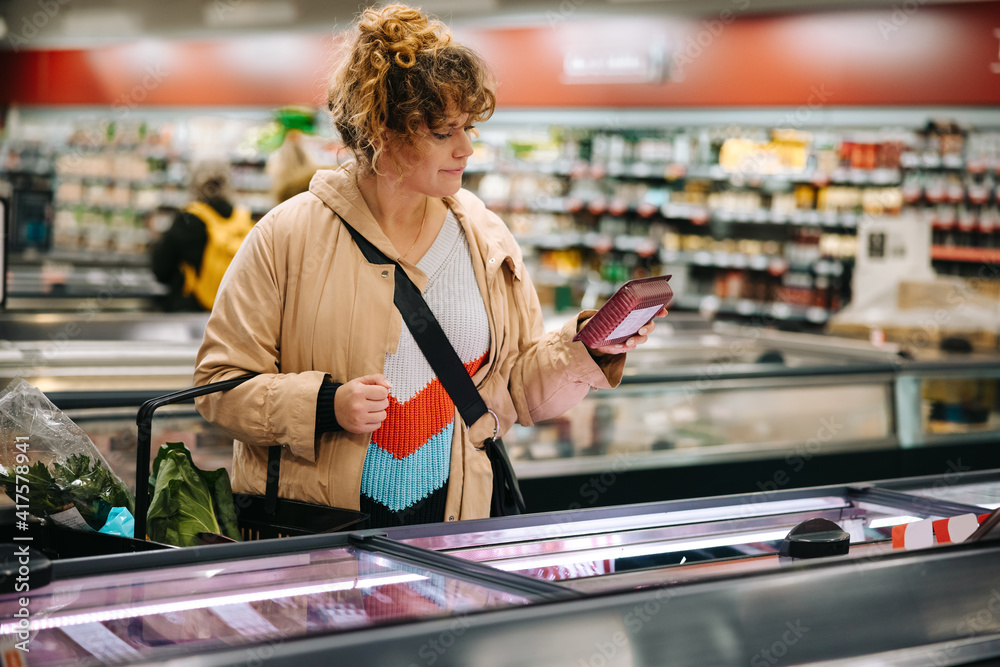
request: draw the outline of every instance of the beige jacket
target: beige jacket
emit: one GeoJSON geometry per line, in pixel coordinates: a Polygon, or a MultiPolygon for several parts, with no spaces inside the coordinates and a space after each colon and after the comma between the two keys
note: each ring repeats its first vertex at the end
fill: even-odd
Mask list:
{"type": "MultiPolygon", "coordinates": [[[[402,267],[422,291],[428,277],[397,253],[371,214],[356,186],[352,167],[317,172],[308,190],[276,207],[258,223],[242,245],[224,277],[197,359],[195,385],[232,378],[252,371],[261,375],[232,390],[199,398],[196,406],[205,417],[234,436],[233,488],[238,492],[264,493],[267,446],[284,445],[279,484],[279,496],[336,507],[359,509],[362,471],[370,436],[339,432],[315,435],[316,400],[324,375],[341,384],[360,376],[383,372],[385,355],[396,350],[403,323],[393,303],[394,266],[369,264],[334,211],[402,267]]],[[[625,355],[609,355],[596,362],[582,343],[571,341],[578,327],[593,312],[585,312],[556,332],[544,333],[540,306],[517,244],[502,221],[465,190],[446,200],[469,239],[477,281],[487,309],[491,338],[488,360],[473,377],[488,407],[500,417],[502,435],[515,422],[525,425],[560,415],[581,400],[591,387],[609,388],[620,383],[625,355]]],[[[493,477],[487,454],[475,447],[493,434],[494,418],[487,414],[468,430],[457,411],[445,519],[450,520],[488,517],[493,477]]]]}

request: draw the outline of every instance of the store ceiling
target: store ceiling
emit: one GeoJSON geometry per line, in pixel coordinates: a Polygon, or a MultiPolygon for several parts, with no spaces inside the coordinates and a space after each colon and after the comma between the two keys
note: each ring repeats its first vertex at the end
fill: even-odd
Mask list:
{"type": "MultiPolygon", "coordinates": [[[[348,0],[72,0],[0,0],[0,43],[7,48],[72,48],[145,37],[192,38],[251,32],[298,31],[329,31],[347,27],[366,3],[348,0]]],[[[880,7],[891,8],[900,0],[549,0],[542,2],[531,0],[426,0],[415,4],[455,25],[478,24],[536,24],[586,16],[670,14],[712,16],[727,10],[738,10],[740,14],[844,8],[880,7]]],[[[942,4],[942,0],[911,0],[920,4],[942,4]]]]}

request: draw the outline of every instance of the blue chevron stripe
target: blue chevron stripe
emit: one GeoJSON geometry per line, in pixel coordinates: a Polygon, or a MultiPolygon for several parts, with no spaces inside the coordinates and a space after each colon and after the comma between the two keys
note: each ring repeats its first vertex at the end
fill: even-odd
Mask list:
{"type": "Polygon", "coordinates": [[[374,441],[369,444],[364,464],[361,488],[362,493],[394,511],[399,511],[413,505],[444,485],[449,478],[454,419],[440,431],[407,457],[398,459],[378,446],[374,441]]]}

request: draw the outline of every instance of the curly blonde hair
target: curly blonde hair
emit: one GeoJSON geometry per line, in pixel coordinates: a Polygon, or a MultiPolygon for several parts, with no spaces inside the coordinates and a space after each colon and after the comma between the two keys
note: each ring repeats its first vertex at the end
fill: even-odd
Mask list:
{"type": "Polygon", "coordinates": [[[381,173],[378,164],[386,144],[388,132],[392,132],[409,147],[419,147],[420,131],[425,124],[433,130],[445,126],[448,112],[469,113],[470,123],[487,120],[496,108],[493,80],[485,61],[472,50],[453,41],[450,31],[442,22],[429,18],[416,9],[402,5],[392,5],[379,9],[365,9],[358,22],[358,31],[332,82],[328,98],[328,105],[336,127],[345,145],[352,150],[363,168],[381,173]]]}

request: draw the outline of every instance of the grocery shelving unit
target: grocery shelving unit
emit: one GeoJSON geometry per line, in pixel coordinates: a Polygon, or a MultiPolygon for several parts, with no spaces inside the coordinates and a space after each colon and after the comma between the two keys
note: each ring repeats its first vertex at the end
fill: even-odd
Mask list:
{"type": "MultiPolygon", "coordinates": [[[[1000,114],[990,109],[814,109],[800,123],[794,109],[765,109],[500,111],[486,123],[466,173],[466,184],[508,223],[524,250],[543,303],[558,310],[597,305],[624,279],[671,272],[676,296],[674,308],[742,319],[757,318],[788,328],[818,330],[849,301],[858,227],[868,220],[909,209],[931,218],[935,229],[933,255],[938,271],[965,274],[994,259],[989,249],[1000,244],[1000,219],[994,178],[1000,162],[1000,114]],[[924,134],[929,118],[948,118],[955,123],[924,134]]],[[[54,195],[52,233],[47,245],[27,257],[15,249],[13,291],[47,282],[32,265],[55,266],[54,276],[79,268],[96,279],[94,268],[135,265],[140,274],[149,243],[166,228],[185,199],[185,174],[197,138],[184,129],[184,119],[215,112],[201,109],[143,111],[119,127],[117,139],[73,124],[69,112],[25,108],[4,147],[4,164],[50,180],[54,195]]],[[[239,199],[261,216],[271,206],[263,155],[251,154],[232,131],[227,138],[239,199]]],[[[219,110],[244,128],[267,123],[270,109],[219,110]]],[[[147,276],[136,275],[132,282],[158,288],[147,276]]]]}
{"type": "MultiPolygon", "coordinates": [[[[818,329],[848,302],[859,225],[877,217],[898,216],[906,207],[927,215],[927,202],[937,202],[935,190],[914,174],[914,167],[980,174],[978,181],[967,178],[949,193],[955,205],[977,201],[983,211],[970,224],[989,231],[996,202],[992,179],[997,167],[997,115],[985,110],[943,114],[963,124],[927,126],[930,116],[915,110],[824,110],[790,133],[777,123],[782,114],[756,110],[719,110],[709,114],[674,111],[515,113],[500,130],[485,130],[468,185],[508,222],[528,256],[536,262],[535,276],[544,300],[554,305],[594,305],[624,279],[655,273],[674,274],[675,307],[740,318],[764,318],[779,325],[818,329]],[[755,140],[764,150],[742,164],[724,160],[728,145],[755,140]],[[773,164],[758,156],[779,152],[790,143],[800,142],[791,165],[773,164]]],[[[956,248],[935,248],[935,257],[952,257],[956,248]]],[[[977,261],[990,260],[979,251],[977,261]]]]}

